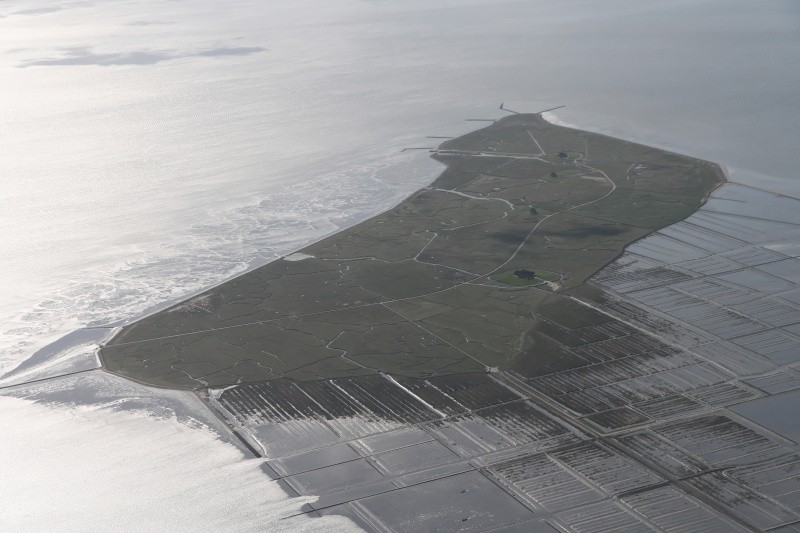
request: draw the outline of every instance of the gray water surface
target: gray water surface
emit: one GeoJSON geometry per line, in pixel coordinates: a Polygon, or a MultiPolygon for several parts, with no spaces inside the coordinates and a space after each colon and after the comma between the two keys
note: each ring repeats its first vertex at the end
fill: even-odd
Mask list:
{"type": "Polygon", "coordinates": [[[0,6],[0,72],[3,96],[0,102],[0,222],[0,367],[8,371],[46,343],[87,324],[122,321],[158,304],[180,298],[383,210],[434,178],[441,168],[422,151],[400,153],[402,147],[436,145],[428,136],[457,135],[481,125],[464,119],[502,116],[499,104],[525,112],[566,104],[555,119],[722,162],[730,167],[734,180],[800,195],[796,152],[800,115],[796,89],[800,84],[800,8],[791,0],[614,1],[372,1],[232,2],[148,0],[134,4],[10,0],[0,6]]]}

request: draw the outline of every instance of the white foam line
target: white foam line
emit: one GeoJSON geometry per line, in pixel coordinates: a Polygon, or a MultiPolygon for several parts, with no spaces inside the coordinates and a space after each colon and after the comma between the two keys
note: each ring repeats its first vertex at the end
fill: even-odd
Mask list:
{"type": "Polygon", "coordinates": [[[398,382],[391,376],[382,372],[381,374],[383,377],[416,399],[425,406],[429,409],[437,414],[442,418],[446,418],[447,415],[430,404],[423,399],[419,396],[398,382]]]}

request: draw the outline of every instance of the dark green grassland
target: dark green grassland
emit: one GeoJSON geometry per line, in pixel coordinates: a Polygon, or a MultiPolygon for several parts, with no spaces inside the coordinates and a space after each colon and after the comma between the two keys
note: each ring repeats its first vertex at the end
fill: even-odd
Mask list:
{"type": "Polygon", "coordinates": [[[690,215],[725,178],[715,164],[604,136],[552,125],[537,115],[515,115],[443,144],[432,156],[448,166],[436,181],[389,211],[301,250],[314,257],[298,261],[278,260],[128,326],[100,351],[107,370],[150,384],[178,388],[198,388],[287,377],[302,380],[359,375],[381,372],[417,377],[501,368],[533,376],[575,364],[548,332],[553,324],[576,327],[604,319],[566,297],[573,291],[586,291],[585,280],[618,255],[628,243],[690,215]],[[512,275],[518,268],[537,272],[535,280],[524,280],[512,275]]]}

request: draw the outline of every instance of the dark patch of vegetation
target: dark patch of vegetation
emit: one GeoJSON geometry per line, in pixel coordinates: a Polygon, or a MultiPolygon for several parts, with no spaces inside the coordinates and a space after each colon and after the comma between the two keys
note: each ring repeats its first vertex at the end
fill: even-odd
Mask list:
{"type": "Polygon", "coordinates": [[[603,225],[589,227],[579,228],[563,232],[558,234],[566,238],[575,239],[584,239],[597,236],[614,236],[619,235],[625,232],[626,228],[618,226],[603,225]]]}
{"type": "Polygon", "coordinates": [[[523,231],[517,231],[515,232],[496,232],[489,235],[492,239],[505,243],[512,244],[517,244],[523,241],[527,237],[527,232],[523,231]]]}
{"type": "Polygon", "coordinates": [[[531,270],[522,269],[518,269],[513,272],[514,276],[518,278],[528,280],[532,280],[536,277],[536,273],[531,270]]]}

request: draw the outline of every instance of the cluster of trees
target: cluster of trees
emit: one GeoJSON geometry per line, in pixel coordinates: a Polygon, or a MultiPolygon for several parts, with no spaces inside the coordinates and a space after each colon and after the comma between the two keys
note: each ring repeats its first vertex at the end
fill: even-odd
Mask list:
{"type": "Polygon", "coordinates": [[[536,274],[534,271],[525,269],[518,269],[513,272],[514,276],[521,279],[531,280],[535,278],[536,274]]]}

